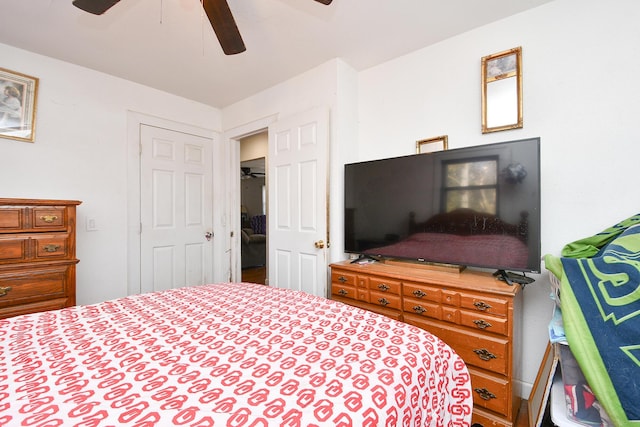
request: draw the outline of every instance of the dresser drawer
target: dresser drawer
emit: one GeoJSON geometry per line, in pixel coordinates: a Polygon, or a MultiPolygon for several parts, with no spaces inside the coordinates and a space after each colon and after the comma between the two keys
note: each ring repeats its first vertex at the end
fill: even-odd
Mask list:
{"type": "Polygon", "coordinates": [[[503,377],[495,377],[470,368],[469,371],[471,378],[471,382],[474,406],[479,406],[490,410],[505,416],[509,415],[511,408],[511,384],[503,377]]]}
{"type": "Polygon", "coordinates": [[[34,248],[34,258],[39,259],[66,258],[69,254],[69,240],[67,235],[63,234],[56,235],[54,234],[48,234],[46,235],[39,235],[33,238],[34,248]]]}
{"type": "Polygon", "coordinates": [[[58,259],[66,259],[71,257],[71,253],[70,236],[66,233],[28,233],[23,234],[0,234],[0,264],[10,264],[58,259]]]}
{"type": "Polygon", "coordinates": [[[342,285],[347,285],[356,286],[356,275],[351,273],[339,271],[332,271],[331,275],[331,279],[332,283],[342,285]]]}
{"type": "Polygon", "coordinates": [[[67,208],[63,206],[46,206],[34,207],[13,206],[0,208],[0,233],[39,231],[62,231],[67,230],[69,223],[69,218],[67,214],[67,208]]]}
{"type": "Polygon", "coordinates": [[[374,305],[397,310],[401,310],[401,299],[399,295],[395,295],[382,292],[369,291],[369,303],[374,305]]]}
{"type": "Polygon", "coordinates": [[[472,310],[480,311],[484,313],[501,316],[507,316],[508,312],[509,302],[506,300],[471,294],[461,293],[460,296],[460,307],[466,308],[472,310]]]}
{"type": "Polygon", "coordinates": [[[442,290],[439,288],[415,283],[407,282],[403,282],[403,295],[407,298],[412,298],[412,299],[429,301],[437,303],[440,303],[442,298],[442,290]]]}
{"type": "Polygon", "coordinates": [[[403,309],[405,313],[410,313],[418,315],[432,318],[440,320],[442,317],[442,308],[439,304],[431,302],[412,299],[405,297],[403,300],[403,309]]]}
{"type": "Polygon", "coordinates": [[[369,278],[369,288],[372,292],[376,292],[387,293],[395,295],[400,295],[401,282],[384,278],[374,277],[369,278]]]}
{"type": "Polygon", "coordinates": [[[0,272],[0,308],[32,302],[46,299],[65,298],[67,295],[67,290],[69,274],[70,269],[75,268],[75,265],[71,266],[62,266],[50,267],[43,269],[33,269],[29,271],[20,270],[0,272]]]}
{"type": "Polygon", "coordinates": [[[23,228],[24,220],[24,211],[22,208],[12,207],[8,207],[4,208],[0,208],[0,232],[10,232],[19,231],[23,228]]]}
{"type": "Polygon", "coordinates": [[[341,283],[332,282],[331,287],[331,293],[332,295],[344,298],[357,299],[356,287],[352,285],[341,283]]]}
{"type": "Polygon", "coordinates": [[[509,351],[509,340],[480,333],[476,333],[435,321],[414,315],[410,315],[405,312],[404,321],[429,331],[440,338],[450,346],[468,365],[480,368],[502,375],[507,375],[508,371],[509,351]]]}
{"type": "Polygon", "coordinates": [[[46,230],[65,229],[67,225],[66,211],[65,207],[37,207],[30,210],[31,216],[31,224],[34,230],[46,230]]]}
{"type": "Polygon", "coordinates": [[[26,261],[28,257],[29,239],[22,236],[4,235],[0,235],[0,264],[22,262],[26,261]]]}
{"type": "Polygon", "coordinates": [[[461,325],[491,333],[508,336],[509,331],[507,319],[506,317],[499,317],[486,315],[485,313],[473,312],[465,310],[460,310],[460,323],[461,325]]]}
{"type": "Polygon", "coordinates": [[[19,315],[45,311],[56,310],[68,307],[74,304],[70,304],[68,298],[58,298],[56,299],[48,300],[32,303],[0,308],[0,318],[5,318],[19,315]]]}

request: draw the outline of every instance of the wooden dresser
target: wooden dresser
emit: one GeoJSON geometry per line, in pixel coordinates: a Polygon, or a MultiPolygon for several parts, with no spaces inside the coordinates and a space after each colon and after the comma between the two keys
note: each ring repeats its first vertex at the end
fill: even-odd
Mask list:
{"type": "Polygon", "coordinates": [[[76,305],[75,293],[76,260],[76,207],[81,201],[58,200],[13,199],[0,198],[0,319],[22,314],[57,309],[76,305]]]}
{"type": "Polygon", "coordinates": [[[519,318],[522,296],[520,285],[510,286],[497,280],[489,273],[468,271],[452,272],[433,271],[421,266],[397,263],[352,264],[346,261],[331,265],[331,298],[337,300],[383,314],[430,331],[448,344],[465,360],[472,378],[474,405],[473,422],[485,426],[499,426],[512,427],[516,419],[521,399],[517,394],[513,383],[514,373],[519,371],[519,363],[522,359],[520,339],[522,333],[519,318]]]}

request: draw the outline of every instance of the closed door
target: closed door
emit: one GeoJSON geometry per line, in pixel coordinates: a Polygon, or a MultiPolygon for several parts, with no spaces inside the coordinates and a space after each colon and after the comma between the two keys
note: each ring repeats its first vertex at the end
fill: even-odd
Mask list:
{"type": "Polygon", "coordinates": [[[140,267],[142,292],[158,291],[184,286],[198,285],[210,282],[213,276],[212,265],[212,139],[147,125],[141,125],[141,180],[141,222],[140,267]]]}
{"type": "Polygon", "coordinates": [[[326,250],[328,238],[327,229],[328,219],[327,202],[328,113],[324,110],[313,110],[277,122],[269,127],[268,188],[268,232],[269,240],[268,273],[270,286],[300,290],[319,296],[326,296],[327,276],[326,250]]]}

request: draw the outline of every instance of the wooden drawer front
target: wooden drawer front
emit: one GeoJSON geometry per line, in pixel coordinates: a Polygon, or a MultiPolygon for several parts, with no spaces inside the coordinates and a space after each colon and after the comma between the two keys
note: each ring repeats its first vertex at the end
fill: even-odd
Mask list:
{"type": "Polygon", "coordinates": [[[366,276],[358,276],[357,279],[357,286],[363,288],[369,288],[369,278],[366,276]]]}
{"type": "Polygon", "coordinates": [[[412,299],[405,297],[403,300],[403,309],[405,313],[412,313],[418,315],[432,318],[440,320],[442,317],[442,308],[439,304],[426,301],[423,301],[412,299]]]}
{"type": "Polygon", "coordinates": [[[484,313],[472,312],[465,310],[460,310],[460,324],[471,328],[502,335],[508,336],[509,332],[507,318],[503,317],[489,316],[484,313]]]}
{"type": "Polygon", "coordinates": [[[71,267],[63,266],[65,267],[45,269],[41,271],[34,270],[25,272],[21,271],[14,273],[5,273],[0,276],[0,288],[4,295],[0,296],[0,307],[4,307],[38,300],[56,298],[66,298],[67,270],[71,267]]]}
{"type": "Polygon", "coordinates": [[[508,308],[509,304],[508,300],[461,293],[460,298],[460,305],[461,307],[494,315],[503,316],[507,316],[508,308]]]}
{"type": "Polygon", "coordinates": [[[401,300],[400,296],[382,292],[378,292],[370,291],[369,294],[370,298],[369,302],[374,305],[392,309],[400,310],[401,306],[401,300]]]}
{"type": "Polygon", "coordinates": [[[360,301],[342,298],[337,295],[334,300],[342,302],[346,304],[368,310],[388,317],[397,320],[401,320],[402,314],[400,311],[370,304],[360,301]]]}
{"type": "Polygon", "coordinates": [[[331,280],[334,284],[356,286],[356,275],[340,271],[332,271],[331,280]]]}
{"type": "Polygon", "coordinates": [[[372,292],[376,292],[387,293],[400,296],[400,290],[401,286],[399,281],[390,280],[382,278],[374,277],[369,278],[369,288],[372,292]]]}
{"type": "Polygon", "coordinates": [[[64,207],[36,207],[31,210],[32,216],[31,223],[34,229],[52,230],[57,229],[65,229],[67,225],[66,216],[66,211],[64,207]]]}
{"type": "Polygon", "coordinates": [[[458,307],[460,306],[460,302],[461,298],[460,293],[456,291],[446,290],[448,289],[443,289],[442,292],[442,303],[448,305],[458,307]]]}
{"type": "Polygon", "coordinates": [[[0,232],[9,232],[18,231],[23,228],[23,210],[20,208],[2,208],[0,211],[0,232]]]}
{"type": "Polygon", "coordinates": [[[504,377],[496,377],[482,373],[473,369],[469,369],[471,377],[471,382],[474,406],[479,406],[493,411],[505,416],[509,416],[512,398],[511,393],[511,385],[504,377]]]}
{"type": "Polygon", "coordinates": [[[69,306],[67,298],[59,298],[50,300],[27,304],[25,304],[0,308],[0,318],[6,318],[23,314],[54,310],[61,309],[69,306]]]}
{"type": "Polygon", "coordinates": [[[351,285],[347,285],[340,283],[333,282],[331,286],[331,294],[340,297],[353,299],[357,299],[357,291],[355,286],[351,285]]]}
{"type": "Polygon", "coordinates": [[[481,427],[511,427],[515,424],[510,422],[505,419],[499,417],[476,406],[473,410],[472,417],[472,425],[478,425],[481,427]]]}
{"type": "Polygon", "coordinates": [[[508,361],[510,356],[509,349],[509,340],[480,333],[473,332],[450,326],[445,323],[435,321],[431,321],[425,318],[412,315],[405,314],[404,321],[424,329],[436,335],[449,345],[454,351],[460,355],[467,365],[474,366],[502,375],[507,375],[509,367],[508,361]]]}
{"type": "Polygon", "coordinates": [[[22,262],[26,260],[28,256],[28,247],[29,239],[22,237],[12,236],[4,238],[0,237],[0,264],[22,262]]]}
{"type": "Polygon", "coordinates": [[[46,235],[34,237],[35,249],[35,258],[44,258],[48,259],[55,258],[64,258],[69,256],[69,249],[68,236],[63,234],[64,235],[46,235]]]}
{"type": "Polygon", "coordinates": [[[403,282],[403,296],[418,300],[423,300],[435,302],[440,304],[442,297],[442,290],[438,288],[409,282],[403,282]]]}

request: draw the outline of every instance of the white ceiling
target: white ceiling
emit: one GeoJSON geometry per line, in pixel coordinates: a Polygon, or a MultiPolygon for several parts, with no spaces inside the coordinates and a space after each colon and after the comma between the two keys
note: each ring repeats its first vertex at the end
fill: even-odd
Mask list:
{"type": "Polygon", "coordinates": [[[120,77],[219,108],[229,105],[334,58],[340,58],[359,71],[472,29],[543,4],[552,0],[335,0],[328,6],[309,0],[228,0],[247,48],[246,52],[232,56],[224,56],[198,0],[122,0],[104,15],[95,16],[74,7],[71,0],[0,0],[0,42],[120,77]]]}

